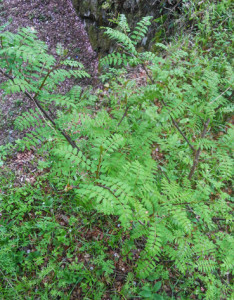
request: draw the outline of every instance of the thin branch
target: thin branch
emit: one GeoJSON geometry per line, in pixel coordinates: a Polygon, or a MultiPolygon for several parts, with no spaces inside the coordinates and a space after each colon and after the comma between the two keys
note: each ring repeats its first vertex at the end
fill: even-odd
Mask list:
{"type": "Polygon", "coordinates": [[[170,185],[171,182],[168,176],[165,171],[161,168],[162,167],[158,165],[158,168],[163,174],[167,180],[170,185]]]}
{"type": "Polygon", "coordinates": [[[55,119],[57,117],[55,115],[49,107],[48,109],[52,117],[55,119]]]}
{"type": "MultiPolygon", "coordinates": [[[[190,181],[195,171],[198,164],[201,151],[201,147],[200,146],[196,152],[195,151],[195,156],[194,160],[193,165],[189,174],[188,178],[190,181]]],[[[203,132],[202,133],[201,138],[205,138],[204,137],[207,131],[208,126],[210,122],[210,119],[208,118],[204,126],[203,132]]]]}
{"type": "Polygon", "coordinates": [[[143,68],[151,82],[153,85],[155,83],[152,77],[148,71],[144,64],[142,64],[143,68]]]}
{"type": "MultiPolygon", "coordinates": [[[[226,221],[228,220],[224,218],[214,217],[211,219],[214,221],[226,221]]],[[[229,221],[233,222],[233,220],[231,220],[229,221]]]]}
{"type": "Polygon", "coordinates": [[[217,100],[231,88],[231,86],[230,86],[218,96],[213,100],[209,103],[211,104],[213,103],[217,100]]]}
{"type": "MultiPolygon", "coordinates": [[[[80,150],[76,144],[70,137],[71,136],[67,135],[60,127],[59,128],[55,122],[44,109],[41,105],[39,101],[36,98],[36,96],[33,97],[31,94],[26,91],[24,94],[34,103],[43,114],[47,120],[48,120],[53,124],[54,128],[58,130],[65,138],[68,142],[73,148],[77,148],[78,152],[80,150]]],[[[6,73],[0,67],[0,72],[6,77],[12,81],[14,81],[14,78],[6,73]]],[[[44,82],[45,84],[45,81],[44,82]]]]}
{"type": "Polygon", "coordinates": [[[18,293],[16,289],[15,291],[15,289],[9,280],[4,274],[0,268],[1,275],[2,273],[3,278],[9,285],[12,289],[13,291],[14,289],[14,291],[17,295],[18,296],[21,298],[17,298],[19,299],[23,299],[21,297],[18,293]]]}
{"type": "Polygon", "coordinates": [[[130,107],[131,106],[126,106],[126,108],[122,117],[117,126],[118,128],[120,126],[124,118],[125,118],[130,107]]]}
{"type": "Polygon", "coordinates": [[[103,147],[104,146],[100,146],[100,153],[99,160],[96,172],[96,179],[99,179],[99,174],[101,166],[102,161],[103,147]]]}
{"type": "Polygon", "coordinates": [[[179,127],[178,123],[174,120],[172,116],[170,116],[173,124],[179,132],[183,137],[188,144],[190,148],[194,151],[195,151],[195,149],[191,143],[189,142],[187,138],[183,133],[179,127]]]}
{"type": "MultiPolygon", "coordinates": [[[[188,144],[190,148],[194,151],[195,151],[195,149],[184,134],[179,127],[179,125],[171,115],[170,116],[171,120],[173,124],[185,140],[188,144]]],[[[142,64],[143,68],[151,82],[153,84],[155,83],[152,77],[149,73],[147,69],[144,64],[142,64]]],[[[166,105],[166,104],[162,99],[161,103],[162,102],[165,107],[166,105]]]]}
{"type": "Polygon", "coordinates": [[[54,121],[47,113],[40,104],[37,99],[33,97],[27,92],[25,92],[25,94],[30,100],[34,102],[37,107],[41,110],[44,115],[53,125],[65,138],[68,142],[73,148],[77,148],[78,152],[80,150],[74,141],[72,141],[72,140],[69,135],[68,135],[59,127],[58,127],[54,121]]]}
{"type": "MultiPolygon", "coordinates": [[[[9,70],[10,69],[10,65],[7,58],[5,51],[4,53],[4,57],[8,66],[9,70]]],[[[3,39],[1,36],[1,47],[3,50],[3,39]]]]}
{"type": "Polygon", "coordinates": [[[49,76],[57,67],[56,65],[55,67],[48,71],[39,88],[37,92],[34,97],[34,98],[38,98],[37,97],[45,84],[45,83],[49,76]]]}
{"type": "MultiPolygon", "coordinates": [[[[124,205],[123,204],[115,194],[114,191],[113,191],[108,187],[104,185],[99,185],[99,184],[97,185],[105,189],[109,190],[109,191],[119,202],[124,209],[125,209],[124,205]]],[[[147,227],[148,227],[148,226],[144,224],[141,220],[137,220],[142,226],[147,227]]],[[[134,216],[136,219],[135,215],[134,216]]]]}

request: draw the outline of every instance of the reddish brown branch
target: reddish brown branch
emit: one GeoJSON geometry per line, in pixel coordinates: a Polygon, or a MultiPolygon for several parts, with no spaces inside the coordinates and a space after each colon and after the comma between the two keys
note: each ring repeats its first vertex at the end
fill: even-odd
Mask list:
{"type": "Polygon", "coordinates": [[[117,126],[118,128],[120,126],[124,118],[125,118],[130,107],[128,106],[126,106],[126,108],[122,117],[117,126]]]}
{"type": "MultiPolygon", "coordinates": [[[[174,118],[170,115],[171,120],[176,129],[177,129],[182,136],[188,144],[190,148],[194,151],[195,151],[195,149],[184,134],[179,127],[179,125],[174,118]]],[[[144,64],[142,64],[143,68],[151,82],[153,84],[155,83],[152,77],[149,73],[147,69],[144,64]]],[[[165,107],[166,105],[166,104],[162,99],[161,103],[162,102],[165,107]]]]}
{"type": "MultiPolygon", "coordinates": [[[[195,157],[193,163],[193,165],[189,174],[188,178],[190,181],[195,171],[198,164],[201,151],[201,147],[199,147],[197,151],[195,153],[195,157]]],[[[205,138],[204,137],[207,131],[209,123],[210,123],[210,120],[209,117],[204,125],[204,128],[202,134],[201,133],[201,138],[205,138]]]]}
{"type": "MultiPolygon", "coordinates": [[[[56,129],[61,133],[68,142],[73,148],[77,148],[78,152],[80,150],[76,144],[70,137],[70,136],[65,133],[55,122],[44,109],[41,105],[39,101],[36,98],[36,97],[38,94],[38,93],[34,96],[33,96],[29,93],[26,91],[24,94],[35,104],[42,113],[47,120],[51,122],[55,129],[56,129]]],[[[6,73],[0,67],[0,71],[4,76],[12,81],[14,81],[14,78],[8,74],[6,73]]],[[[45,79],[43,82],[45,83],[45,79]]],[[[42,89],[42,84],[41,87],[42,89]]],[[[48,76],[47,77],[48,79],[48,76]]]]}
{"type": "Polygon", "coordinates": [[[102,158],[103,151],[103,147],[101,145],[100,147],[100,153],[99,160],[96,172],[96,179],[99,179],[99,174],[101,166],[102,158]]]}

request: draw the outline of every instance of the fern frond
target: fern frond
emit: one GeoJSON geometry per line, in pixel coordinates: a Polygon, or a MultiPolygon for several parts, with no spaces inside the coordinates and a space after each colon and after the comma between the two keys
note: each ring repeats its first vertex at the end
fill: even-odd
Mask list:
{"type": "Polygon", "coordinates": [[[161,236],[162,238],[162,233],[160,229],[160,225],[153,223],[151,227],[150,226],[149,231],[146,245],[145,246],[145,251],[150,255],[153,257],[154,257],[159,254],[160,250],[160,248],[162,245],[162,241],[161,236]]]}
{"type": "Polygon", "coordinates": [[[136,271],[138,276],[138,277],[143,279],[149,276],[155,270],[156,266],[156,265],[155,261],[147,259],[144,259],[144,257],[139,260],[138,262],[136,271]]]}
{"type": "Polygon", "coordinates": [[[111,40],[115,41],[119,44],[126,50],[128,54],[133,55],[137,55],[137,52],[133,43],[129,37],[126,34],[114,29],[110,28],[105,28],[105,33],[111,40]]]}
{"type": "Polygon", "coordinates": [[[103,66],[107,64],[115,66],[118,65],[127,65],[128,61],[128,60],[127,56],[123,53],[123,54],[118,53],[120,52],[114,52],[112,53],[107,55],[103,58],[100,61],[101,65],[103,66]]]}
{"type": "Polygon", "coordinates": [[[15,123],[14,121],[15,128],[22,131],[31,127],[37,126],[41,126],[43,122],[42,123],[41,115],[38,109],[32,110],[34,109],[30,109],[29,111],[24,113],[20,116],[16,118],[15,123]]]}
{"type": "Polygon", "coordinates": [[[133,44],[135,45],[145,37],[149,27],[151,23],[152,16],[146,16],[148,17],[144,17],[139,21],[134,29],[133,34],[132,32],[131,39],[133,40],[133,44]]]}
{"type": "Polygon", "coordinates": [[[126,33],[130,32],[130,30],[127,20],[126,16],[124,14],[120,14],[117,21],[119,27],[122,32],[126,33]]]}
{"type": "Polygon", "coordinates": [[[66,145],[62,145],[58,148],[55,148],[53,151],[54,155],[61,159],[64,159],[69,161],[69,163],[70,167],[74,167],[74,165],[80,166],[83,169],[89,170],[90,169],[91,161],[85,157],[85,156],[80,150],[79,152],[77,148],[72,148],[72,146],[70,145],[68,145],[64,144],[66,145]]]}

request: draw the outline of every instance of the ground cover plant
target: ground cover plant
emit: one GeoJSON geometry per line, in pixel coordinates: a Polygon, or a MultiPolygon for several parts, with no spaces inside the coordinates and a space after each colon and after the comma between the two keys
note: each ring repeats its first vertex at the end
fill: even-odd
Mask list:
{"type": "Polygon", "coordinates": [[[137,49],[152,20],[146,16],[130,31],[125,15],[120,15],[116,29],[105,28],[106,35],[116,43],[116,50],[101,60],[100,68],[103,89],[85,89],[75,85],[67,94],[57,94],[56,89],[67,78],[73,76],[79,79],[89,76],[80,62],[70,60],[63,45],[58,45],[56,57],[48,54],[46,45],[37,39],[36,33],[32,28],[20,29],[15,35],[2,26],[0,36],[0,72],[6,79],[1,86],[5,93],[16,93],[29,99],[35,107],[15,120],[15,129],[25,131],[25,136],[13,144],[1,145],[0,236],[0,271],[2,275],[0,289],[4,299],[50,299],[232,299],[233,251],[232,222],[232,202],[233,144],[232,105],[231,101],[233,81],[231,53],[231,0],[206,3],[184,1],[185,16],[189,16],[190,28],[185,28],[182,34],[166,44],[156,43],[153,53],[137,49]],[[32,180],[21,186],[16,184],[14,173],[7,168],[7,158],[15,152],[33,154],[36,171],[32,180]]]}

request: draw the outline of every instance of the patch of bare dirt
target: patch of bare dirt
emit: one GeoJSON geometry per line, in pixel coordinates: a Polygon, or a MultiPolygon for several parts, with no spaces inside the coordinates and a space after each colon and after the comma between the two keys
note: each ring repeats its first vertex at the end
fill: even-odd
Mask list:
{"type": "MultiPolygon", "coordinates": [[[[7,28],[8,31],[15,32],[22,27],[33,27],[37,32],[38,37],[47,43],[50,54],[56,54],[56,43],[61,43],[68,50],[68,54],[71,58],[79,61],[84,64],[87,71],[91,74],[91,78],[96,78],[98,61],[97,56],[90,44],[87,34],[81,21],[77,16],[70,0],[3,0],[0,4],[0,25],[12,19],[10,24],[7,28]]],[[[14,129],[13,122],[17,115],[33,106],[24,95],[13,95],[4,97],[3,93],[0,89],[0,145],[13,141],[22,135],[14,129]]],[[[69,90],[71,86],[78,83],[72,79],[68,79],[61,87],[61,92],[65,92],[69,90]]],[[[86,85],[91,83],[92,79],[83,81],[81,84],[86,85]]],[[[0,83],[6,80],[0,76],[0,83]]]]}

